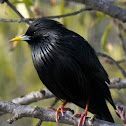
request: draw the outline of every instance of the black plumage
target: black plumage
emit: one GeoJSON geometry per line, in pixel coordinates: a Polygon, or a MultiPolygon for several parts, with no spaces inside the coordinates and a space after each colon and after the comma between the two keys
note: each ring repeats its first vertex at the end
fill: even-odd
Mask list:
{"type": "Polygon", "coordinates": [[[85,39],[76,33],[67,29],[61,24],[56,21],[48,19],[42,18],[32,23],[29,27],[25,35],[25,36],[29,36],[29,40],[26,40],[31,48],[33,62],[39,76],[44,85],[57,97],[66,101],[71,102],[85,109],[86,103],[89,98],[89,106],[88,110],[92,113],[97,115],[98,118],[106,120],[112,122],[114,122],[105,101],[107,99],[116,111],[116,108],[113,102],[108,86],[106,85],[110,83],[107,74],[103,67],[99,61],[94,50],[85,39]]]}

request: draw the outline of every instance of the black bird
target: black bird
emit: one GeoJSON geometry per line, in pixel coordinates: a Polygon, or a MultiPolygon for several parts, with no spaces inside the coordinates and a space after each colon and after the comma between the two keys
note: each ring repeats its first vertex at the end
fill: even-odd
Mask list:
{"type": "Polygon", "coordinates": [[[25,34],[10,40],[10,42],[20,40],[25,40],[29,45],[31,49],[32,57],[35,68],[40,78],[43,83],[54,95],[60,99],[64,100],[63,104],[57,109],[56,118],[58,120],[58,114],[59,110],[63,111],[65,109],[64,107],[67,102],[71,102],[77,105],[82,108],[86,109],[84,113],[81,116],[79,126],[83,118],[85,119],[87,114],[87,110],[94,114],[99,118],[107,121],[114,122],[114,121],[110,113],[105,100],[108,100],[116,111],[116,108],[112,99],[108,86],[106,85],[110,83],[108,75],[99,61],[96,55],[95,51],[87,41],[82,37],[76,33],[66,28],[58,22],[50,19],[41,18],[33,22],[29,27],[25,34]]]}

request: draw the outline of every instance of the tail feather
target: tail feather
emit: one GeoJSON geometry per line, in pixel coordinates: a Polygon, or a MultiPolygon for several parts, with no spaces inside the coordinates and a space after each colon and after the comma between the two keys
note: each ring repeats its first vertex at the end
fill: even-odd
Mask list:
{"type": "Polygon", "coordinates": [[[102,96],[97,97],[99,98],[95,97],[94,99],[94,96],[91,100],[89,107],[89,111],[94,114],[96,114],[96,118],[97,117],[100,119],[114,123],[114,120],[109,110],[105,100],[102,96]]]}
{"type": "Polygon", "coordinates": [[[114,123],[114,120],[111,114],[108,108],[105,108],[108,109],[108,110],[106,110],[106,113],[102,113],[101,116],[102,116],[102,120],[108,121],[114,123]]]}

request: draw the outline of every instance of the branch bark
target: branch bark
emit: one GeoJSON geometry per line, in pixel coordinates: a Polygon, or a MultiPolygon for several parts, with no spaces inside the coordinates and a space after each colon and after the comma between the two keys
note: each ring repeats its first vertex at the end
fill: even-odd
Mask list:
{"type": "MultiPolygon", "coordinates": [[[[30,117],[40,119],[39,123],[43,121],[47,121],[56,122],[55,115],[55,111],[47,109],[42,108],[35,106],[22,105],[16,104],[12,102],[4,101],[0,100],[0,111],[7,113],[10,113],[15,115],[10,119],[7,120],[7,122],[11,124],[12,123],[15,121],[24,117],[30,117]]],[[[76,126],[78,125],[79,118],[75,117],[76,118],[72,118],[73,113],[69,112],[71,111],[67,111],[64,113],[64,117],[63,118],[60,112],[59,114],[59,118],[58,122],[61,123],[63,123],[76,126]]],[[[97,119],[93,119],[95,120],[92,122],[91,123],[90,118],[86,118],[86,126],[90,126],[93,123],[93,125],[98,126],[121,126],[123,125],[116,124],[101,120],[97,119]]]]}
{"type": "Polygon", "coordinates": [[[97,52],[97,55],[100,56],[105,57],[112,61],[114,65],[115,64],[121,72],[124,77],[126,78],[126,73],[124,69],[116,62],[113,58],[106,54],[105,53],[97,52]]]}
{"type": "MultiPolygon", "coordinates": [[[[24,96],[13,99],[12,102],[16,104],[27,105],[34,102],[38,102],[37,101],[49,98],[55,97],[48,89],[44,88],[44,89],[39,90],[41,91],[34,91],[24,96]]],[[[126,79],[117,78],[113,78],[111,79],[110,80],[111,84],[109,86],[110,89],[122,89],[126,88],[126,79]]]]}
{"type": "MultiPolygon", "coordinates": [[[[16,104],[27,105],[34,102],[38,102],[37,101],[49,98],[56,97],[47,89],[45,88],[39,91],[34,91],[22,97],[19,97],[12,100],[12,102],[16,104]]],[[[110,80],[111,84],[109,86],[110,89],[122,89],[126,88],[126,79],[117,78],[113,78],[111,79],[110,80]]]]}
{"type": "Polygon", "coordinates": [[[113,78],[111,79],[110,80],[111,84],[109,86],[110,89],[122,89],[126,88],[126,79],[117,78],[113,78]]]}
{"type": "MultiPolygon", "coordinates": [[[[2,2],[6,2],[8,6],[10,6],[11,9],[15,12],[16,12],[17,15],[22,19],[24,19],[23,15],[19,12],[13,4],[11,4],[9,0],[5,0],[2,2]]],[[[29,20],[28,22],[27,20],[26,23],[30,24],[29,20]]]]}
{"type": "Polygon", "coordinates": [[[105,0],[68,0],[71,1],[79,2],[83,4],[84,4],[88,7],[92,9],[92,10],[99,11],[110,16],[114,18],[116,18],[122,21],[122,22],[126,22],[126,10],[123,9],[117,6],[112,3],[105,0]]]}
{"type": "Polygon", "coordinates": [[[12,100],[12,102],[16,104],[27,105],[31,103],[36,102],[43,99],[47,99],[50,98],[55,97],[47,88],[43,88],[45,89],[41,89],[40,91],[34,91],[22,97],[19,97],[12,100]]]}
{"type": "MultiPolygon", "coordinates": [[[[101,12],[110,16],[114,18],[118,19],[123,22],[126,22],[126,10],[115,5],[111,2],[110,2],[103,0],[68,0],[71,1],[79,2],[86,5],[86,8],[89,8],[86,10],[93,10],[101,12]]],[[[26,19],[22,17],[20,18],[22,19],[5,19],[1,18],[0,21],[9,22],[25,22],[29,23],[29,21],[32,21],[37,19],[39,18],[30,18],[26,19]]],[[[80,9],[82,10],[77,11],[77,13],[75,12],[68,14],[62,15],[52,16],[48,16],[45,18],[59,18],[69,16],[75,15],[81,12],[86,11],[82,9],[84,8],[80,9]]],[[[12,8],[16,13],[18,12],[16,11],[12,8]]],[[[21,16],[20,14],[19,16],[21,16]]]]}
{"type": "MultiPolygon", "coordinates": [[[[43,18],[62,18],[62,17],[73,16],[85,11],[89,11],[90,10],[90,8],[81,8],[80,10],[71,13],[63,14],[63,15],[56,15],[56,16],[45,16],[43,18]]],[[[4,18],[0,18],[0,21],[2,21],[2,22],[28,22],[28,21],[34,21],[40,18],[21,18],[21,19],[4,19],[4,18]]],[[[41,17],[40,17],[41,18],[41,17]]]]}

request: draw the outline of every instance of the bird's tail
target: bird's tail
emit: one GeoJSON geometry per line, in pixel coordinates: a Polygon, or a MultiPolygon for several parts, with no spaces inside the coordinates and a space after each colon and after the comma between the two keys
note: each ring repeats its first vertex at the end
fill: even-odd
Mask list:
{"type": "Polygon", "coordinates": [[[102,112],[102,116],[101,114],[103,120],[108,121],[114,123],[114,120],[108,108],[107,107],[108,111],[107,109],[105,114],[103,113],[102,112]]]}
{"type": "Polygon", "coordinates": [[[96,97],[91,100],[94,100],[95,98],[95,101],[91,101],[91,105],[89,107],[89,111],[95,114],[97,118],[101,119],[102,120],[108,121],[114,123],[114,120],[109,110],[105,100],[102,96],[97,97],[99,98],[96,97]]]}
{"type": "Polygon", "coordinates": [[[119,118],[120,116],[118,113],[118,111],[111,97],[111,96],[108,98],[107,99],[109,102],[113,107],[115,111],[119,118]]]}

